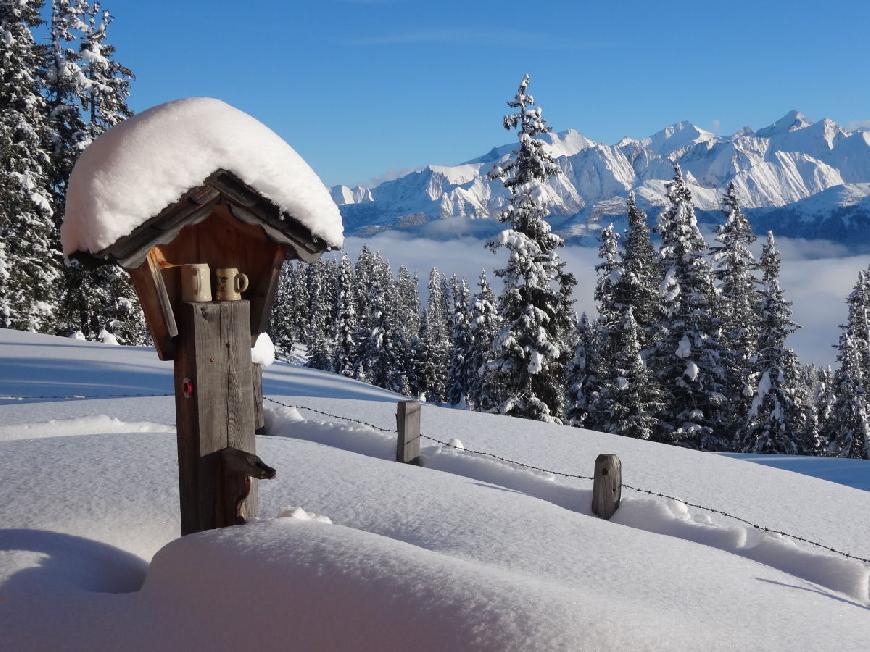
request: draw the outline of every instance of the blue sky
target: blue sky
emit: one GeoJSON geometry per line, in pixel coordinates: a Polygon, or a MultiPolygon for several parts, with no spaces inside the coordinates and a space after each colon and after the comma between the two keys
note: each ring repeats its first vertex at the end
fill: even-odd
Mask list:
{"type": "Polygon", "coordinates": [[[828,116],[841,123],[870,120],[870,2],[649,2],[563,2],[363,0],[330,1],[105,0],[115,17],[110,36],[122,61],[136,72],[131,103],[136,111],[178,97],[202,95],[216,96],[258,117],[289,141],[329,184],[363,182],[384,173],[430,163],[459,163],[512,139],[500,126],[504,105],[524,72],[532,73],[532,89],[554,129],[575,128],[594,139],[612,143],[625,135],[644,137],[681,118],[726,135],[745,125],[763,127],[795,107],[815,119],[828,116]]]}

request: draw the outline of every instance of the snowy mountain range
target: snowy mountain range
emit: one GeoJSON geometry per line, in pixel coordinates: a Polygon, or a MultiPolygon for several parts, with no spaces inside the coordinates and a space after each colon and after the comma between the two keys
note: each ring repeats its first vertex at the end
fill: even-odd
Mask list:
{"type": "MultiPolygon", "coordinates": [[[[643,140],[625,138],[612,145],[595,142],[572,129],[548,135],[549,146],[564,174],[549,181],[543,192],[555,228],[566,237],[583,241],[609,222],[620,222],[628,192],[633,190],[652,220],[666,202],[665,183],[673,176],[672,161],[677,159],[686,175],[702,220],[716,221],[722,191],[732,179],[758,231],[770,228],[782,235],[825,238],[846,242],[870,242],[870,129],[847,130],[829,119],[813,122],[801,113],[793,110],[769,126],[754,131],[748,127],[724,138],[684,121],[669,126],[643,140]]],[[[455,166],[432,165],[371,187],[334,186],[330,192],[342,211],[347,233],[364,235],[387,229],[435,230],[442,235],[469,230],[468,221],[492,219],[508,199],[500,182],[489,180],[485,173],[512,153],[513,144],[496,147],[482,156],[455,166]],[[467,218],[449,223],[443,218],[467,218]]],[[[475,230],[485,232],[496,225],[480,223],[475,230]]]]}

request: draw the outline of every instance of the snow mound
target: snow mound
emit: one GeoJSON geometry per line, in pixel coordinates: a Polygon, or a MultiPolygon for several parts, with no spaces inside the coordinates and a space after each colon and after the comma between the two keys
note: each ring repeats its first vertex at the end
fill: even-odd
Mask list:
{"type": "MultiPolygon", "coordinates": [[[[163,605],[172,621],[160,630],[158,647],[181,649],[190,644],[223,649],[378,650],[407,650],[411,640],[415,650],[461,650],[590,649],[620,643],[630,649],[645,640],[637,631],[617,633],[607,628],[591,628],[585,618],[579,624],[567,596],[578,598],[584,593],[567,591],[564,587],[526,575],[456,559],[372,533],[336,525],[299,527],[284,519],[184,537],[169,544],[155,556],[139,601],[163,605]],[[182,622],[196,623],[196,638],[182,622]]],[[[588,611],[604,611],[606,607],[589,605],[588,611]]],[[[641,607],[639,620],[647,621],[648,615],[641,607]]]]}
{"type": "Polygon", "coordinates": [[[332,522],[330,518],[325,516],[316,514],[313,512],[308,512],[301,507],[291,508],[284,508],[278,515],[279,518],[286,518],[298,521],[309,521],[327,524],[331,524],[332,522]]]}
{"type": "Polygon", "coordinates": [[[101,343],[109,345],[119,345],[120,343],[115,335],[103,329],[100,332],[97,338],[101,343]]]}
{"type": "Polygon", "coordinates": [[[94,433],[106,434],[123,433],[166,433],[175,432],[175,428],[169,425],[147,422],[126,422],[116,418],[105,415],[96,415],[62,419],[53,419],[45,422],[27,423],[0,426],[0,441],[10,441],[17,440],[88,435],[94,433]]]}
{"type": "Polygon", "coordinates": [[[341,216],[329,193],[315,172],[283,139],[257,120],[217,99],[197,97],[173,101],[154,107],[119,124],[101,136],[83,152],[71,174],[61,234],[65,256],[78,251],[98,252],[134,230],[218,169],[231,171],[332,246],[339,247],[343,241],[341,216]]]}
{"type": "Polygon", "coordinates": [[[260,333],[251,352],[253,363],[265,367],[270,366],[275,360],[275,347],[267,333],[260,333]]]}

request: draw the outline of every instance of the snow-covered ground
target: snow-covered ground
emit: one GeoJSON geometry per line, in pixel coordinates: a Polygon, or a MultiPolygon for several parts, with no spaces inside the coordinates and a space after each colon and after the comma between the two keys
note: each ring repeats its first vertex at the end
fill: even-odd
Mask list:
{"type": "MultiPolygon", "coordinates": [[[[668,500],[625,491],[620,509],[609,523],[590,515],[591,482],[528,470],[424,441],[422,468],[393,463],[394,436],[369,427],[269,402],[267,436],[257,437],[258,454],[279,472],[275,480],[261,482],[261,521],[244,526],[179,538],[173,399],[168,396],[85,400],[19,399],[23,396],[158,394],[171,392],[171,363],[160,363],[152,350],[116,347],[0,330],[0,601],[0,629],[3,649],[488,649],[866,649],[870,634],[870,566],[668,500]]],[[[866,485],[868,463],[776,457],[761,464],[559,426],[424,406],[422,431],[429,436],[568,474],[590,475],[597,453],[619,454],[626,483],[725,510],[770,528],[782,530],[869,558],[870,493],[844,484],[866,485]]],[[[266,394],[283,403],[314,408],[393,429],[396,396],[364,384],[278,363],[266,369],[266,394]]]]}

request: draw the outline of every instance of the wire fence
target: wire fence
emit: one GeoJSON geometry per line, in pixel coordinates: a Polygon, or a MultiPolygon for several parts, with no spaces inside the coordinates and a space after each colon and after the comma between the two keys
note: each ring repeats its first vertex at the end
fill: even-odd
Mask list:
{"type": "MultiPolygon", "coordinates": [[[[780,530],[767,527],[726,511],[692,502],[667,494],[622,483],[622,488],[632,491],[675,501],[688,506],[735,520],[762,532],[779,535],[838,555],[850,559],[870,564],[870,559],[839,550],[831,546],[780,530]]],[[[595,480],[592,476],[562,472],[507,458],[491,452],[460,447],[448,441],[421,433],[418,437],[459,452],[488,458],[520,468],[572,479],[595,480]]],[[[0,395],[0,400],[83,400],[146,397],[169,397],[175,394],[141,394],[121,394],[90,396],[80,395],[0,395]]],[[[386,428],[367,421],[342,415],[338,415],[307,406],[286,403],[264,395],[264,400],[287,408],[300,409],[333,419],[337,419],[358,424],[379,432],[392,435],[396,433],[395,428],[386,428]]]]}
{"type": "MultiPolygon", "coordinates": [[[[779,535],[854,560],[870,565],[870,559],[839,550],[826,544],[780,530],[767,527],[726,511],[692,502],[667,494],[622,483],[622,488],[639,493],[676,501],[688,506],[735,520],[762,532],[779,535]]],[[[527,469],[567,478],[587,480],[595,480],[592,476],[562,472],[510,459],[487,451],[475,450],[457,446],[451,442],[421,433],[418,437],[463,453],[486,457],[521,468],[527,469]]],[[[395,429],[389,429],[358,419],[330,413],[303,405],[288,404],[268,397],[263,397],[268,401],[289,408],[302,409],[325,416],[359,424],[387,434],[395,434],[395,429]]]]}

